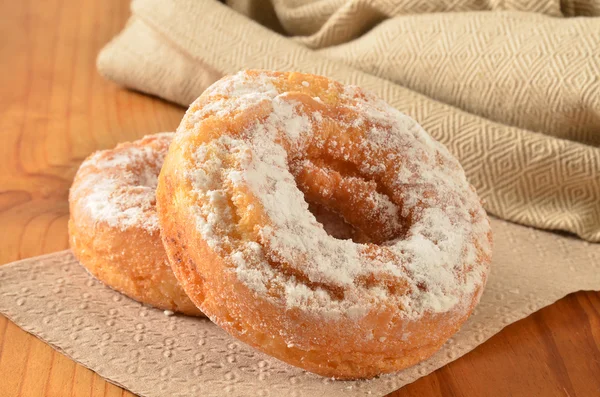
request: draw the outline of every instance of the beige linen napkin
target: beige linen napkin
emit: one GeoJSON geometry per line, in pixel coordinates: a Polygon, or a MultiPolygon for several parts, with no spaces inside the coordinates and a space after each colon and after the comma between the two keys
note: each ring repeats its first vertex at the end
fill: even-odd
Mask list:
{"type": "Polygon", "coordinates": [[[492,226],[496,242],[491,274],[480,303],[473,314],[458,332],[431,358],[409,369],[368,381],[342,382],[310,374],[262,354],[232,338],[208,320],[181,316],[165,316],[162,311],[145,307],[108,288],[91,278],[68,251],[22,261],[0,267],[0,312],[24,329],[39,337],[67,355],[111,381],[145,397],[184,396],[326,396],[381,396],[401,387],[464,355],[506,326],[574,291],[600,289],[600,245],[493,219],[492,226]]]}
{"type": "MultiPolygon", "coordinates": [[[[423,1],[419,0],[391,0],[383,1],[361,0],[226,0],[227,4],[237,11],[277,31],[283,31],[300,42],[311,48],[321,48],[355,39],[385,19],[403,15],[412,15],[430,13],[460,13],[470,11],[520,11],[543,14],[556,17],[569,16],[600,16],[600,0],[456,0],[452,1],[442,0],[423,1]]],[[[459,19],[464,17],[459,15],[459,19]]]]}
{"type": "Polygon", "coordinates": [[[278,0],[268,13],[256,11],[268,1],[234,1],[236,8],[250,15],[261,15],[260,21],[284,33],[305,35],[286,38],[217,2],[205,0],[135,0],[132,4],[133,17],[123,32],[104,48],[97,61],[101,74],[129,87],[187,105],[218,77],[247,67],[312,72],[372,90],[401,111],[413,117],[458,157],[490,213],[505,219],[539,228],[568,231],[590,241],[600,242],[600,64],[600,18],[564,18],[559,15],[600,15],[599,1],[558,2],[554,1],[458,1],[449,9],[445,2],[426,2],[394,0],[383,2],[360,0],[346,2],[331,0],[320,1],[278,0]],[[356,20],[375,13],[378,17],[358,27],[356,20]],[[536,11],[491,11],[465,12],[479,9],[536,11]],[[381,24],[364,33],[379,20],[381,24]],[[337,37],[334,41],[316,37],[337,37]],[[428,11],[453,11],[432,14],[428,11]]]}

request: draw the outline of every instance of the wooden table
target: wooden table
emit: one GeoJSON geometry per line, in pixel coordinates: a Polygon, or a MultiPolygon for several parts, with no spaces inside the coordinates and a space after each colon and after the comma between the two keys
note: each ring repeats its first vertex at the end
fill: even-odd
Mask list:
{"type": "MultiPolygon", "coordinates": [[[[95,70],[95,58],[100,48],[123,27],[129,13],[129,2],[124,0],[85,1],[65,0],[36,1],[3,1],[0,6],[0,138],[0,264],[67,248],[68,190],[78,165],[90,152],[152,133],[175,129],[185,109],[154,98],[125,90],[101,78],[95,70]]],[[[569,296],[523,320],[513,324],[466,356],[392,394],[397,396],[600,396],[600,293],[580,292],[569,296]]],[[[0,396],[118,396],[131,394],[109,383],[91,371],[77,364],[0,316],[0,396]]]]}

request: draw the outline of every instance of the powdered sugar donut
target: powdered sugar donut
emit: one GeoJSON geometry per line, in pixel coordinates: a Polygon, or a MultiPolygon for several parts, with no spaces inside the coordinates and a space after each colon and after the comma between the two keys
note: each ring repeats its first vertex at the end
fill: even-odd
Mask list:
{"type": "Polygon", "coordinates": [[[185,294],[174,277],[161,241],[155,203],[155,192],[158,175],[173,135],[171,132],[148,136],[136,142],[119,144],[115,149],[96,152],[84,161],[76,174],[69,196],[70,208],[69,233],[71,248],[83,266],[93,275],[107,285],[136,300],[161,309],[196,315],[202,314],[185,294]]]}
{"type": "Polygon", "coordinates": [[[232,335],[262,351],[291,364],[322,375],[340,378],[364,378],[409,367],[433,354],[465,321],[478,301],[487,278],[491,254],[491,233],[488,218],[457,160],[416,123],[381,100],[355,86],[345,86],[324,77],[297,73],[246,71],[219,80],[189,107],[170,148],[158,181],[157,204],[163,239],[175,274],[191,299],[216,323],[232,335]]]}

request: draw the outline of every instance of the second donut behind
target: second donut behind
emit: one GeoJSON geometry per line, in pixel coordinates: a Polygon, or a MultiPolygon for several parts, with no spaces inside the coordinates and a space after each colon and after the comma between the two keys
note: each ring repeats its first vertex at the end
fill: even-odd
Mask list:
{"type": "Polygon", "coordinates": [[[160,309],[192,315],[202,315],[201,311],[192,303],[178,283],[172,272],[161,240],[155,204],[155,193],[157,178],[174,133],[162,133],[148,136],[135,142],[121,143],[115,149],[99,151],[88,157],[81,165],[75,177],[69,196],[70,209],[69,236],[71,249],[82,265],[95,277],[110,287],[138,301],[160,309]]]}

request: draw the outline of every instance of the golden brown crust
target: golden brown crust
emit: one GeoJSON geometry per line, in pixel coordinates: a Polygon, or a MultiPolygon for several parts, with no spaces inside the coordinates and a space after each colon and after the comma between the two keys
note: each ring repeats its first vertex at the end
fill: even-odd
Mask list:
{"type": "MultiPolygon", "coordinates": [[[[215,254],[199,236],[190,220],[194,218],[188,206],[169,205],[178,201],[178,191],[172,186],[178,184],[172,178],[163,178],[157,190],[157,200],[164,244],[175,274],[191,300],[215,323],[240,340],[283,361],[323,376],[341,379],[369,378],[411,366],[430,356],[437,351],[450,336],[454,334],[472,311],[479,299],[480,291],[475,293],[465,316],[459,318],[452,312],[424,319],[418,323],[418,328],[407,327],[401,322],[397,322],[394,328],[388,328],[388,321],[395,314],[392,309],[388,314],[381,312],[360,324],[347,320],[325,322],[323,318],[309,316],[299,311],[283,313],[280,307],[276,307],[255,294],[237,279],[219,255],[215,254]],[[264,329],[281,329],[281,320],[292,322],[297,330],[297,338],[313,349],[307,350],[288,345],[285,337],[276,333],[265,333],[264,329]],[[397,333],[414,335],[421,344],[399,343],[394,346],[386,345],[383,352],[381,340],[392,339],[397,333]],[[360,352],[356,350],[357,335],[362,335],[360,328],[367,330],[376,329],[381,331],[373,337],[372,342],[362,343],[360,352]],[[305,324],[322,324],[320,332],[312,334],[305,324]]],[[[163,168],[163,175],[177,175],[174,171],[179,166],[176,156],[168,156],[163,168]]]]}
{"type": "MultiPolygon", "coordinates": [[[[243,126],[268,117],[269,107],[261,104],[240,111],[236,109],[233,116],[221,111],[229,104],[226,94],[218,99],[225,99],[222,109],[205,93],[190,108],[180,127],[181,133],[171,146],[160,175],[157,191],[157,205],[164,244],[175,275],[192,301],[216,323],[232,335],[262,351],[291,364],[322,375],[344,379],[367,378],[408,367],[430,356],[455,332],[471,313],[481,294],[490,260],[488,247],[491,237],[484,214],[475,201],[472,216],[481,218],[484,233],[472,244],[473,256],[465,265],[457,263],[460,278],[472,271],[472,264],[478,264],[476,279],[471,288],[465,287],[460,302],[434,310],[425,310],[416,317],[407,317],[405,308],[398,304],[401,300],[389,299],[357,316],[346,314],[327,318],[317,311],[286,304],[285,285],[268,285],[265,293],[241,279],[233,257],[235,241],[260,243],[262,251],[271,253],[257,230],[271,222],[267,211],[242,188],[225,184],[223,174],[231,169],[237,172],[235,161],[225,149],[219,157],[213,153],[216,149],[208,144],[206,160],[198,160],[195,150],[203,144],[219,138],[220,134],[228,134],[245,140],[243,126]],[[207,219],[201,211],[213,199],[197,197],[190,167],[216,158],[218,183],[207,182],[216,200],[223,196],[224,207],[233,207],[235,226],[231,235],[220,235],[220,229],[228,226],[217,222],[212,226],[216,237],[207,238],[200,229],[207,228],[207,219]]],[[[349,299],[354,294],[357,303],[369,303],[363,294],[371,284],[380,289],[388,288],[391,295],[408,296],[402,280],[392,277],[385,279],[373,274],[370,280],[355,280],[354,285],[340,288],[334,283],[315,282],[302,271],[311,265],[312,257],[296,264],[271,258],[252,262],[253,271],[263,265],[274,272],[278,270],[289,283],[303,282],[306,289],[323,289],[335,299],[349,299]],[[352,289],[359,284],[365,284],[359,292],[352,289]]],[[[249,79],[278,79],[278,90],[307,108],[314,106],[333,119],[346,109],[336,107],[337,93],[344,88],[322,77],[295,73],[259,72],[245,72],[249,79]],[[319,102],[296,93],[308,87],[318,94],[319,102]]],[[[352,219],[352,208],[348,202],[340,202],[343,193],[326,198],[332,200],[345,219],[359,228],[367,241],[375,242],[395,239],[402,231],[390,226],[386,234],[376,235],[381,228],[360,219],[352,219]]],[[[318,189],[313,189],[312,180],[300,171],[294,177],[305,196],[321,194],[318,189]]],[[[335,164],[328,169],[342,170],[336,180],[352,180],[353,167],[335,164]]],[[[357,178],[351,181],[362,190],[374,189],[373,184],[357,178]]],[[[364,203],[357,203],[360,213],[367,214],[372,210],[364,203]]],[[[374,243],[361,245],[369,249],[386,251],[374,243]]],[[[334,129],[323,129],[314,132],[333,135],[334,129]]],[[[331,207],[331,201],[323,200],[320,204],[331,207]]],[[[203,171],[197,178],[204,180],[207,173],[203,171]]],[[[377,217],[372,222],[383,224],[377,217]]],[[[221,215],[230,213],[221,209],[221,215]]]]}
{"type": "Polygon", "coordinates": [[[133,148],[143,147],[166,151],[170,138],[162,135],[158,137],[148,137],[142,140],[118,146],[116,149],[104,151],[91,156],[83,163],[74,180],[70,195],[70,207],[69,236],[71,249],[80,262],[92,275],[105,284],[137,301],[165,310],[184,313],[190,315],[203,315],[200,311],[189,299],[177,282],[170,267],[158,230],[150,230],[141,223],[125,227],[99,219],[86,206],[89,195],[93,193],[94,183],[89,184],[90,180],[95,177],[108,178],[117,176],[125,170],[114,167],[97,167],[98,161],[109,160],[122,155],[127,156],[133,148]]]}

